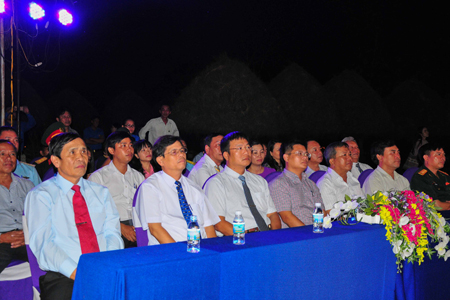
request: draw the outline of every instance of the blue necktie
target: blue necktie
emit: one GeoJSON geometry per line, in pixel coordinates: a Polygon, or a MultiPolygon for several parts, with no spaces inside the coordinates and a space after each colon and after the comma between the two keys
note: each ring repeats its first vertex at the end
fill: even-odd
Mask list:
{"type": "Polygon", "coordinates": [[[360,173],[364,172],[363,171],[362,168],[361,168],[359,163],[356,163],[356,166],[360,173]]]}
{"type": "Polygon", "coordinates": [[[189,224],[192,213],[188,204],[186,200],[186,198],[183,191],[181,183],[179,181],[175,181],[177,191],[181,209],[182,212],[187,224],[189,224]]]}

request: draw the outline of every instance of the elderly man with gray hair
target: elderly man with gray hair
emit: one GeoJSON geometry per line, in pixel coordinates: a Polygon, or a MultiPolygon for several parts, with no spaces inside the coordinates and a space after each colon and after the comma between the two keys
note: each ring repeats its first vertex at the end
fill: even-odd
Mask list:
{"type": "Polygon", "coordinates": [[[342,142],[344,142],[349,146],[349,150],[350,150],[353,163],[351,171],[352,174],[357,180],[359,176],[364,170],[370,169],[374,169],[372,167],[367,164],[366,164],[359,162],[360,156],[360,150],[358,144],[354,138],[350,136],[343,138],[342,142]]]}

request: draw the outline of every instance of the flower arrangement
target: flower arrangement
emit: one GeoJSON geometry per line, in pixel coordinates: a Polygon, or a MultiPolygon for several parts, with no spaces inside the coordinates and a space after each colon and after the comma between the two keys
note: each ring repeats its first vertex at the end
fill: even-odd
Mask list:
{"type": "Polygon", "coordinates": [[[386,237],[393,247],[393,251],[397,259],[397,267],[399,272],[401,272],[402,262],[406,260],[411,263],[418,262],[419,266],[424,260],[425,253],[431,259],[432,255],[437,252],[437,256],[446,260],[450,257],[450,251],[448,248],[450,226],[442,216],[437,211],[431,198],[424,193],[409,191],[382,193],[378,191],[365,199],[359,198],[356,200],[359,205],[358,210],[366,215],[372,216],[379,215],[386,229],[386,237]],[[433,248],[430,243],[437,244],[433,248]]]}

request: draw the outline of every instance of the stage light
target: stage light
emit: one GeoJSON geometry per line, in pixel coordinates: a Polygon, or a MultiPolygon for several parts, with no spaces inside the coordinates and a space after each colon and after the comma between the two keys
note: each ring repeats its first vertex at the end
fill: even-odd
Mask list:
{"type": "Polygon", "coordinates": [[[5,11],[5,2],[4,0],[0,0],[0,13],[4,13],[5,11]]]}
{"type": "Polygon", "coordinates": [[[71,13],[65,9],[62,9],[58,11],[58,19],[60,23],[66,26],[72,24],[73,22],[73,17],[71,13]]]}
{"type": "Polygon", "coordinates": [[[45,15],[45,11],[41,6],[34,2],[31,2],[29,5],[29,14],[31,18],[35,20],[43,18],[45,15]]]}

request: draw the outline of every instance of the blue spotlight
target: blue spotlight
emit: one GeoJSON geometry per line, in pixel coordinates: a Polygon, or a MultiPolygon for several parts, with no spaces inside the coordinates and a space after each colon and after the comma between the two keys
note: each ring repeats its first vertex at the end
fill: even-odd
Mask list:
{"type": "Polygon", "coordinates": [[[31,18],[35,20],[43,18],[45,15],[45,11],[41,6],[34,2],[30,2],[32,3],[29,3],[29,14],[31,18]]]}
{"type": "Polygon", "coordinates": [[[58,19],[60,23],[66,26],[72,24],[73,22],[73,17],[71,13],[65,9],[60,9],[58,12],[58,19]]]}

